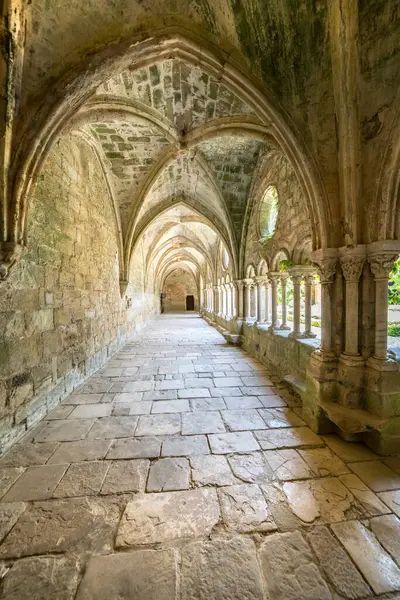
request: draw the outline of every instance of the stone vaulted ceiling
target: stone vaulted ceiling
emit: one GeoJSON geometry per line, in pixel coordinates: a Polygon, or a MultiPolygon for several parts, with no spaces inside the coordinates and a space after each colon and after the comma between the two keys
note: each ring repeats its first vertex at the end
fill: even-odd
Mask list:
{"type": "MultiPolygon", "coordinates": [[[[266,143],[252,137],[246,129],[240,130],[241,123],[260,124],[252,108],[242,99],[214,76],[203,71],[198,65],[190,64],[179,58],[170,58],[136,70],[134,65],[115,74],[99,86],[81,109],[74,126],[90,136],[96,146],[107,177],[117,215],[127,270],[137,240],[147,232],[150,224],[161,214],[175,205],[180,217],[184,217],[183,206],[188,206],[195,210],[184,226],[194,234],[196,223],[201,223],[200,216],[211,223],[231,252],[238,254],[250,185],[259,160],[266,150],[266,143]]],[[[170,228],[166,233],[181,250],[174,254],[183,261],[182,244],[189,239],[187,235],[178,235],[170,228]]],[[[197,244],[197,251],[210,252],[209,244],[216,246],[213,230],[203,224],[209,241],[197,244]]],[[[155,250],[152,246],[149,252],[153,260],[155,250]]],[[[189,243],[189,254],[195,252],[189,243]]]]}

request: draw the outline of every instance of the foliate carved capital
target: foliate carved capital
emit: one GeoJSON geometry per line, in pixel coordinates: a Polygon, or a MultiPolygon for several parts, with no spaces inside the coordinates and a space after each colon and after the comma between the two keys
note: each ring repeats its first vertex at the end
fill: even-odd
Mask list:
{"type": "Polygon", "coordinates": [[[340,258],[340,263],[346,282],[358,282],[365,262],[365,257],[347,256],[340,258]]]}
{"type": "Polygon", "coordinates": [[[246,287],[249,288],[253,287],[255,284],[254,280],[249,278],[250,279],[244,279],[243,281],[246,287]]]}
{"type": "Polygon", "coordinates": [[[304,281],[306,286],[312,286],[315,282],[315,275],[311,274],[307,274],[306,276],[305,274],[304,281]]]}
{"type": "Polygon", "coordinates": [[[242,291],[244,286],[244,284],[243,280],[236,280],[233,282],[236,288],[240,291],[242,291]]]}
{"type": "Polygon", "coordinates": [[[322,285],[323,284],[328,284],[333,283],[336,274],[337,258],[324,258],[317,264],[320,275],[322,285]]]}
{"type": "Polygon", "coordinates": [[[276,272],[270,272],[268,276],[272,286],[276,286],[280,278],[281,274],[282,273],[276,272]]]}
{"type": "Polygon", "coordinates": [[[384,279],[388,279],[390,273],[393,268],[394,264],[398,257],[397,254],[383,252],[379,254],[375,254],[368,257],[368,261],[370,265],[371,270],[374,276],[375,280],[384,279]]]}
{"type": "Polygon", "coordinates": [[[11,242],[0,242],[0,281],[6,280],[13,266],[18,262],[22,255],[25,249],[22,245],[11,242]]]}

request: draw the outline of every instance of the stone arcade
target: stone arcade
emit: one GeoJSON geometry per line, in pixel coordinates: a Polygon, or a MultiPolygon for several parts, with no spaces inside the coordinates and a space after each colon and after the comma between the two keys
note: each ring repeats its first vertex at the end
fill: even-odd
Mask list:
{"type": "Polygon", "coordinates": [[[0,96],[0,596],[6,600],[113,600],[334,600],[400,597],[400,344],[388,336],[388,280],[400,253],[400,8],[395,0],[86,0],[3,0],[1,17],[0,96]]]}

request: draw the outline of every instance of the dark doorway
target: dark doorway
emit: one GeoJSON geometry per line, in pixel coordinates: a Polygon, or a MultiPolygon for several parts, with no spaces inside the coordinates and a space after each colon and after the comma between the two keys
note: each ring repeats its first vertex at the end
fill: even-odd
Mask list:
{"type": "Polygon", "coordinates": [[[195,310],[194,309],[194,296],[192,295],[187,295],[186,298],[186,310],[191,311],[195,310]]]}

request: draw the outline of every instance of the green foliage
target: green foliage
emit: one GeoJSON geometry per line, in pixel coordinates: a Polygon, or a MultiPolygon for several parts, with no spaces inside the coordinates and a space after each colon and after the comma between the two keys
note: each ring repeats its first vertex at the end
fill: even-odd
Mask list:
{"type": "Polygon", "coordinates": [[[390,323],[388,326],[388,335],[392,337],[400,337],[400,323],[390,323]]]}
{"type": "Polygon", "coordinates": [[[395,263],[392,271],[389,278],[389,289],[388,296],[389,305],[393,305],[400,304],[400,258],[395,263]]]}
{"type": "Polygon", "coordinates": [[[294,263],[290,260],[281,260],[279,264],[279,270],[280,272],[284,272],[288,270],[290,268],[294,266],[294,263]]]}

